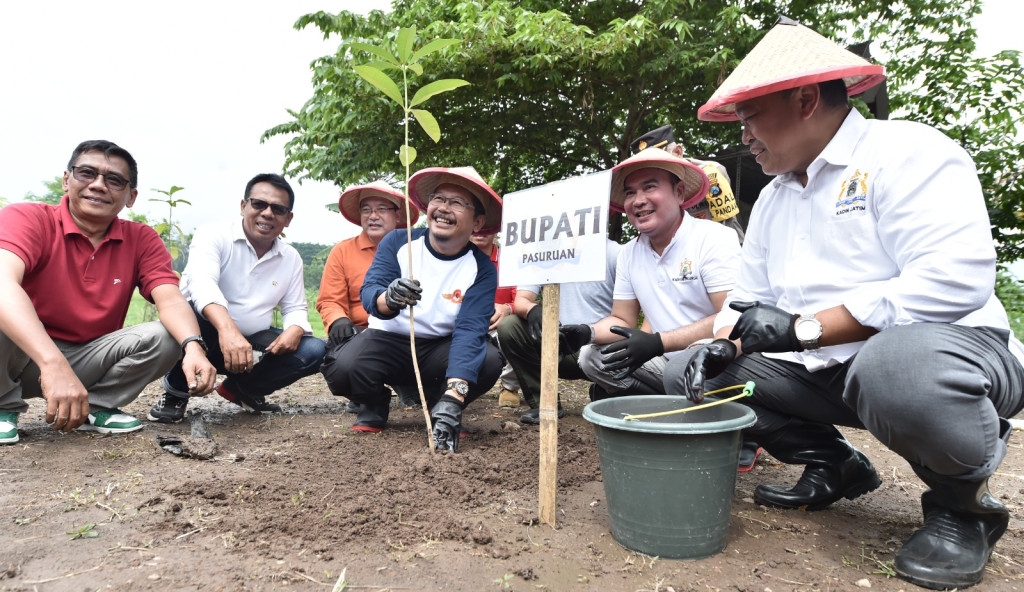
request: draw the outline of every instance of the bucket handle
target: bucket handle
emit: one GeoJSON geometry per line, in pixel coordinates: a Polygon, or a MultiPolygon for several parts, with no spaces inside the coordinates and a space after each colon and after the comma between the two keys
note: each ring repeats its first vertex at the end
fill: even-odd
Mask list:
{"type": "Polygon", "coordinates": [[[634,421],[638,420],[684,413],[702,409],[718,405],[753,395],[755,384],[753,381],[749,381],[742,385],[735,385],[707,392],[704,396],[716,394],[720,392],[736,389],[742,389],[740,394],[727,398],[680,409],[654,413],[644,414],[624,414],[623,420],[628,421],[634,421]]]}

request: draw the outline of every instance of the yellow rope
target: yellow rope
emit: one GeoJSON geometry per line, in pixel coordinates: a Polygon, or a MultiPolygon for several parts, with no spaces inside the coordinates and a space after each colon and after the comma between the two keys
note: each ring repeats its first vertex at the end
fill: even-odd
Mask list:
{"type": "Polygon", "coordinates": [[[706,392],[705,395],[711,395],[728,390],[739,389],[743,389],[740,394],[724,399],[714,401],[690,407],[662,412],[632,415],[628,414],[622,418],[626,421],[633,421],[644,419],[685,413],[718,405],[753,395],[755,385],[753,381],[749,381],[744,385],[735,385],[706,392]]]}

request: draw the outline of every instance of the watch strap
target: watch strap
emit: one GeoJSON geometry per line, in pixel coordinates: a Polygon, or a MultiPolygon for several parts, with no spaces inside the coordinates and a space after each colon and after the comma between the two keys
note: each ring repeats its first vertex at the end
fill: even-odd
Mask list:
{"type": "Polygon", "coordinates": [[[197,342],[203,350],[204,352],[208,352],[208,347],[205,341],[201,336],[197,335],[193,335],[186,338],[182,341],[180,345],[182,354],[184,356],[186,352],[186,346],[193,342],[197,342]]]}

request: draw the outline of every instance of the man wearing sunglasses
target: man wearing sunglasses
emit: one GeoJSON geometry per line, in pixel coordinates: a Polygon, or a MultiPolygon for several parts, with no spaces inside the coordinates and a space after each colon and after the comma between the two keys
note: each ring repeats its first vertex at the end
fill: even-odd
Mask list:
{"type": "Polygon", "coordinates": [[[472,167],[438,168],[419,170],[409,181],[410,200],[426,213],[428,227],[413,229],[410,243],[404,231],[394,231],[383,238],[360,291],[363,306],[370,315],[369,328],[353,337],[346,348],[337,351],[336,359],[321,370],[333,394],[348,397],[361,406],[352,430],[359,432],[381,433],[389,418],[390,396],[386,384],[415,384],[410,343],[410,322],[415,321],[415,351],[427,402],[431,410],[434,444],[437,449],[456,451],[462,431],[462,410],[496,383],[505,361],[487,335],[497,287],[497,270],[487,255],[470,243],[471,234],[495,232],[501,223],[501,200],[472,167]]]}
{"type": "MultiPolygon", "coordinates": [[[[199,227],[192,238],[187,265],[182,275],[181,292],[191,304],[203,338],[208,345],[210,361],[228,378],[215,389],[221,396],[255,414],[280,411],[280,406],[266,401],[267,395],[319,370],[325,351],[324,342],[313,336],[308,319],[301,257],[294,248],[279,239],[293,218],[294,192],[285,179],[277,174],[259,174],[249,181],[240,204],[240,219],[199,227]],[[283,329],[271,328],[275,308],[280,308],[283,329]]],[[[165,393],[149,413],[148,420],[164,423],[178,422],[183,418],[190,394],[184,373],[174,367],[163,379],[165,393]]]]}
{"type": "Polygon", "coordinates": [[[141,422],[118,409],[134,401],[145,386],[174,366],[185,376],[184,391],[200,395],[211,392],[217,373],[206,357],[196,322],[180,292],[168,251],[153,228],[118,218],[118,214],[137,199],[138,168],[135,159],[125,150],[110,141],[97,140],[80,143],[73,152],[62,182],[66,193],[59,204],[19,203],[0,209],[0,347],[0,445],[18,442],[17,417],[28,409],[25,399],[42,396],[46,401],[46,420],[55,430],[68,431],[78,428],[105,433],[126,433],[143,428],[141,422]],[[144,298],[155,304],[161,320],[123,328],[130,301],[136,288],[144,298]]]}

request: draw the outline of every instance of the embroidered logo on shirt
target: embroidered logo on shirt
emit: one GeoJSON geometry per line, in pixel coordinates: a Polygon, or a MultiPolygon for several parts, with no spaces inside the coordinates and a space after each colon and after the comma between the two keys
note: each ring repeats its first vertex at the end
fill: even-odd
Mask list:
{"type": "Polygon", "coordinates": [[[867,185],[868,173],[857,171],[842,184],[835,206],[835,214],[837,217],[852,213],[866,210],[867,185]]]}
{"type": "Polygon", "coordinates": [[[273,281],[272,282],[272,286],[277,286],[278,284],[279,283],[275,280],[273,281]]]}
{"type": "Polygon", "coordinates": [[[694,272],[692,260],[688,259],[684,259],[680,265],[679,275],[672,280],[675,281],[691,281],[697,279],[697,277],[694,272]]]}
{"type": "Polygon", "coordinates": [[[121,283],[121,279],[117,278],[116,277],[113,281],[113,285],[117,285],[121,283]]]}
{"type": "Polygon", "coordinates": [[[462,302],[463,298],[463,294],[460,289],[456,289],[451,293],[443,293],[442,298],[449,300],[454,304],[458,304],[462,302]]]}

